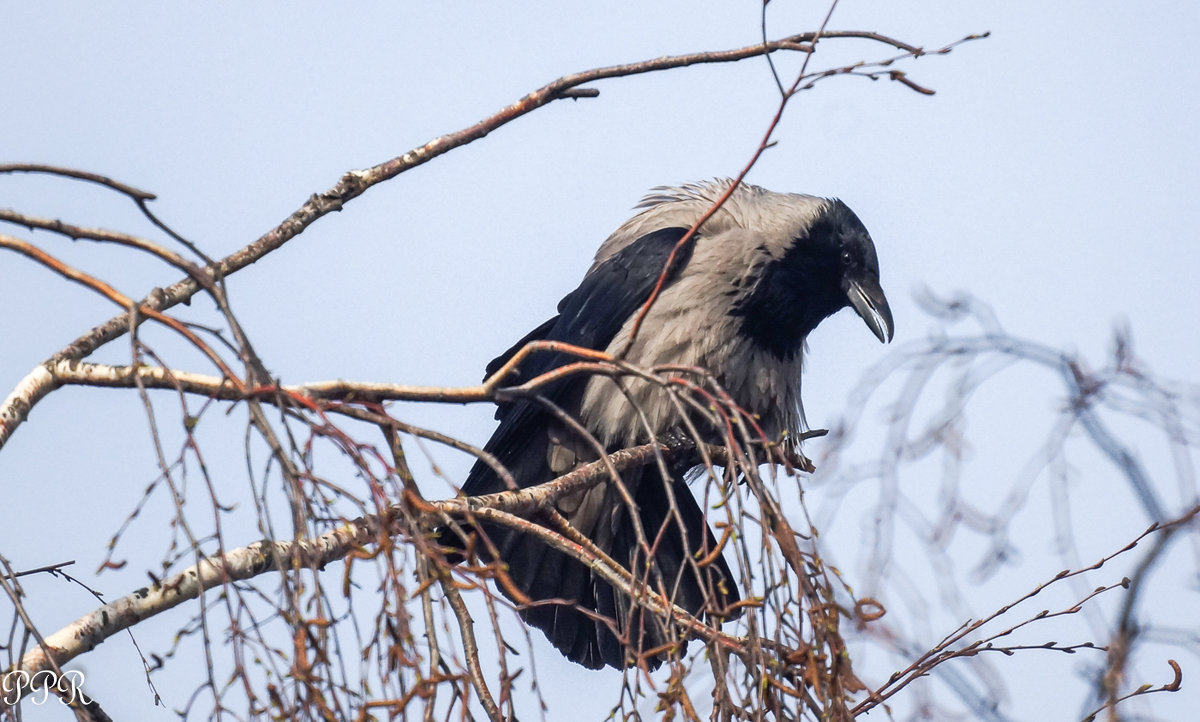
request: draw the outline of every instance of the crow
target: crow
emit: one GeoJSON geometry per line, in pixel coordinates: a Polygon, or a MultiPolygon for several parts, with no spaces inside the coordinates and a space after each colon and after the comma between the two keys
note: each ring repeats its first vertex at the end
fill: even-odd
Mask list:
{"type": "MultiPolygon", "coordinates": [[[[847,306],[854,309],[881,342],[891,341],[894,320],[880,284],[877,254],[867,230],[852,210],[840,200],[772,192],[743,182],[676,255],[660,293],[630,343],[635,318],[650,296],[679,240],[733,183],[729,179],[653,189],[637,207],[641,210],[603,242],[580,285],[558,303],[558,314],[532,331],[486,367],[490,377],[531,340],[558,341],[614,354],[643,369],[666,364],[701,367],[755,420],[768,438],[795,441],[804,426],[799,388],[806,337],[824,319],[847,306]]],[[[703,511],[686,484],[686,464],[663,479],[656,465],[624,472],[619,483],[607,481],[555,502],[555,510],[578,532],[684,610],[718,621],[736,616],[737,580],[721,553],[701,566],[695,560],[711,555],[717,546],[703,511]]],[[[658,667],[678,636],[582,564],[531,536],[494,523],[440,528],[438,540],[457,555],[469,548],[489,561],[502,560],[512,584],[532,602],[519,613],[569,659],[590,668],[658,667]]],[[[500,423],[485,448],[509,470],[520,488],[542,484],[599,457],[597,443],[607,452],[680,435],[686,427],[682,413],[715,444],[724,436],[698,413],[695,418],[656,384],[642,378],[576,374],[540,388],[542,400],[526,397],[500,404],[495,416],[500,423]],[[591,439],[562,419],[562,412],[576,419],[591,439]]],[[[505,383],[523,382],[579,359],[566,353],[540,352],[529,355],[505,383]]],[[[477,460],[461,489],[466,496],[505,491],[505,482],[489,464],[477,460]]]]}

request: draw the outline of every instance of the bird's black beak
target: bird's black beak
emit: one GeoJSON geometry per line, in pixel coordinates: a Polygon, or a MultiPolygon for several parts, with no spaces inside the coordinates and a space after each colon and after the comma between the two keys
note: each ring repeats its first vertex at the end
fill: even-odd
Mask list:
{"type": "Polygon", "coordinates": [[[844,283],[845,292],[850,304],[880,341],[886,343],[893,338],[893,319],[889,305],[877,277],[869,273],[857,278],[847,279],[844,283]]]}

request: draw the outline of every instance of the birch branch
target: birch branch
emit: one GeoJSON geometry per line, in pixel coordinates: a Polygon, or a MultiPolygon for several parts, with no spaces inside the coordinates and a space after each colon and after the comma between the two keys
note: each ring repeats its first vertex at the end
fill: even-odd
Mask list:
{"type": "MultiPolygon", "coordinates": [[[[659,615],[669,614],[689,633],[736,651],[741,639],[723,633],[701,621],[652,590],[636,584],[625,569],[619,569],[557,533],[522,519],[552,504],[555,500],[588,488],[609,478],[609,464],[619,472],[654,462],[657,453],[669,458],[682,458],[700,453],[695,444],[684,443],[668,446],[655,443],[622,450],[542,485],[518,490],[431,502],[407,497],[407,508],[393,507],[381,515],[366,515],[314,538],[288,541],[262,541],[206,559],[155,585],[145,587],[98,608],[61,629],[44,637],[44,643],[24,655],[19,664],[0,675],[0,685],[8,684],[13,675],[32,674],[64,664],[89,651],[116,634],[144,620],[196,598],[215,587],[277,571],[321,569],[385,535],[401,534],[395,520],[407,514],[416,519],[420,527],[431,529],[453,518],[468,519],[476,517],[500,524],[522,523],[521,530],[539,535],[546,543],[576,558],[643,607],[659,615]]],[[[719,464],[725,459],[725,447],[708,446],[703,450],[719,464]]]]}

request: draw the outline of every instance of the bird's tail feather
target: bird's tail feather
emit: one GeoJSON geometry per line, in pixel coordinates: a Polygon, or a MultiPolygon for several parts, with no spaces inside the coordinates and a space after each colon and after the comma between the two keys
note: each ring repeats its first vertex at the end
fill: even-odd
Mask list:
{"type": "MultiPolygon", "coordinates": [[[[630,489],[645,541],[640,540],[627,504],[610,481],[587,492],[597,497],[581,502],[567,520],[608,556],[631,572],[635,581],[656,592],[663,590],[672,603],[697,616],[718,616],[739,599],[736,581],[722,554],[702,569],[696,561],[710,555],[717,546],[701,509],[681,475],[664,482],[651,467],[640,481],[636,471],[624,478],[625,488],[630,489]]],[[[551,643],[570,659],[591,668],[632,666],[638,657],[652,669],[663,662],[663,653],[641,654],[681,639],[673,626],[640,606],[584,565],[533,536],[491,525],[480,525],[506,564],[510,582],[533,602],[520,611],[527,623],[544,631],[551,643]]]]}

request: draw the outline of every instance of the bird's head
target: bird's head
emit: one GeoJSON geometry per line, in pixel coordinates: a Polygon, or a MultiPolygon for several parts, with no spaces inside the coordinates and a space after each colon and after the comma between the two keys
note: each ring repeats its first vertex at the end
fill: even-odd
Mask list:
{"type": "MultiPolygon", "coordinates": [[[[874,245],[869,234],[857,216],[841,200],[832,200],[830,204],[829,219],[833,227],[829,232],[832,244],[828,250],[838,255],[840,285],[839,289],[844,297],[843,305],[847,302],[863,320],[879,340],[885,344],[893,338],[893,320],[889,304],[880,284],[878,259],[874,245]]],[[[813,239],[820,243],[824,243],[823,239],[813,239]]]]}
{"type": "Polygon", "coordinates": [[[746,216],[746,228],[756,237],[755,243],[771,252],[771,261],[756,265],[754,278],[735,308],[742,319],[745,333],[776,355],[795,354],[809,333],[824,319],[849,305],[881,342],[889,342],[893,335],[893,316],[880,282],[878,257],[870,235],[855,213],[841,200],[794,195],[772,194],[760,200],[759,213],[746,216]]]}

